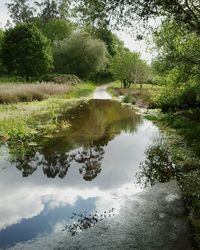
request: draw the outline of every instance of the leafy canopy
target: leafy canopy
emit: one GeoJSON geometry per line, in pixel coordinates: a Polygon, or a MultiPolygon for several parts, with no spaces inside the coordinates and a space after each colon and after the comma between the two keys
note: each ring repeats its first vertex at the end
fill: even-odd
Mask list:
{"type": "Polygon", "coordinates": [[[56,43],[54,51],[55,71],[62,73],[67,73],[74,74],[82,78],[88,78],[91,74],[99,71],[104,68],[107,60],[107,50],[105,44],[101,41],[97,39],[93,39],[93,38],[84,33],[74,33],[69,39],[56,43]]]}
{"type": "Polygon", "coordinates": [[[2,46],[2,60],[8,72],[14,74],[26,77],[28,79],[31,77],[36,77],[47,72],[52,69],[52,53],[50,45],[48,41],[34,25],[30,24],[21,24],[13,28],[6,31],[3,39],[2,46]]]}
{"type": "Polygon", "coordinates": [[[120,53],[118,53],[116,57],[113,58],[111,66],[111,72],[113,73],[114,77],[116,80],[120,80],[123,84],[124,88],[126,88],[130,87],[131,83],[141,83],[147,80],[149,73],[149,68],[146,63],[142,60],[141,61],[140,56],[138,53],[134,52],[130,52],[129,50],[125,49],[120,53]]]}

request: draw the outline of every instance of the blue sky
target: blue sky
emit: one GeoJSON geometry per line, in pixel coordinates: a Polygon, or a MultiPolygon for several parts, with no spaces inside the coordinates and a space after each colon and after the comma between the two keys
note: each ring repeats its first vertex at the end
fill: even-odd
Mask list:
{"type": "MultiPolygon", "coordinates": [[[[144,41],[135,41],[133,37],[131,37],[131,35],[125,32],[121,31],[122,32],[116,32],[119,37],[124,41],[126,47],[128,47],[131,51],[135,51],[140,52],[142,58],[148,62],[150,62],[152,58],[152,53],[148,52],[147,49],[147,43],[144,41]]],[[[4,27],[9,16],[8,15],[7,6],[6,8],[5,4],[11,2],[8,0],[0,0],[0,27],[4,27]]]]}

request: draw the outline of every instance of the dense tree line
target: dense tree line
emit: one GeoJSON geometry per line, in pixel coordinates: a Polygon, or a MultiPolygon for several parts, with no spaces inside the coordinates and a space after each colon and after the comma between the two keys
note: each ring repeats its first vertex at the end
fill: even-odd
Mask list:
{"type": "MultiPolygon", "coordinates": [[[[88,3],[81,2],[62,0],[57,1],[51,0],[45,0],[32,3],[28,0],[12,0],[7,6],[13,24],[8,23],[6,31],[1,31],[0,38],[1,73],[17,75],[30,79],[36,78],[46,73],[52,72],[66,74],[74,74],[83,79],[89,79],[98,80],[102,78],[116,79],[124,82],[124,87],[129,87],[131,83],[138,81],[142,81],[140,76],[142,68],[147,69],[147,65],[141,60],[139,55],[126,49],[123,43],[111,30],[109,26],[109,22],[106,21],[104,12],[100,17],[98,16],[106,7],[100,3],[98,6],[88,3]],[[124,71],[123,76],[123,80],[116,72],[116,68],[120,72],[124,71]],[[128,66],[128,70],[124,69],[128,66]]],[[[148,78],[147,74],[143,74],[144,81],[148,78]]]]}

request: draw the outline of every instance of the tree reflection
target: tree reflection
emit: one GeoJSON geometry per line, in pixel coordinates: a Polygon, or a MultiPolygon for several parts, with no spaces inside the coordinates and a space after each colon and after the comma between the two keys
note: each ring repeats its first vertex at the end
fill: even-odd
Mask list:
{"type": "Polygon", "coordinates": [[[79,171],[85,181],[92,181],[102,171],[102,163],[105,152],[106,145],[122,132],[131,133],[135,132],[137,130],[137,126],[141,123],[141,117],[131,109],[123,106],[119,102],[106,100],[91,100],[91,101],[81,103],[74,108],[66,112],[63,110],[59,113],[58,124],[65,123],[69,123],[72,125],[66,129],[59,125],[54,136],[50,135],[50,137],[46,136],[40,137],[35,134],[33,143],[30,139],[26,142],[13,144],[10,141],[8,145],[12,156],[12,161],[21,172],[23,177],[27,177],[37,170],[37,168],[41,167],[45,176],[49,178],[56,178],[54,177],[64,178],[73,162],[78,163],[79,171]]]}
{"type": "Polygon", "coordinates": [[[65,177],[70,167],[71,162],[73,161],[73,157],[69,154],[65,153],[60,154],[56,152],[53,153],[44,155],[40,163],[42,166],[44,174],[49,178],[54,178],[58,175],[61,179],[65,177]]]}
{"type": "Polygon", "coordinates": [[[104,157],[105,152],[103,147],[101,146],[92,146],[92,144],[89,144],[91,145],[87,148],[85,148],[81,151],[78,151],[77,156],[76,154],[75,161],[80,164],[81,164],[81,167],[79,169],[80,174],[84,175],[83,176],[83,179],[87,181],[91,181],[95,178],[96,178],[99,173],[100,173],[102,169],[101,170],[102,161],[104,157]]]}
{"type": "Polygon", "coordinates": [[[28,177],[28,176],[33,174],[37,169],[37,166],[34,166],[33,162],[31,160],[31,163],[29,157],[26,157],[26,159],[22,158],[24,159],[18,159],[17,163],[16,164],[16,168],[22,172],[22,176],[24,177],[28,177]]]}
{"type": "Polygon", "coordinates": [[[165,183],[169,181],[178,174],[178,171],[175,166],[170,155],[170,153],[166,145],[162,139],[153,144],[145,151],[146,158],[144,162],[140,163],[140,171],[136,174],[137,176],[137,183],[141,185],[141,187],[145,188],[146,187],[155,185],[157,183],[165,183]]]}

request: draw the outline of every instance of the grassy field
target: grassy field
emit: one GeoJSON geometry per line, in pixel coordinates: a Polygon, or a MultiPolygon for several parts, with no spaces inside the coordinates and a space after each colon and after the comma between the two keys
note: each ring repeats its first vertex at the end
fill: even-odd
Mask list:
{"type": "Polygon", "coordinates": [[[0,140],[3,141],[11,139],[17,140],[19,139],[21,140],[28,137],[34,136],[35,133],[38,133],[39,128],[38,126],[46,122],[48,128],[53,127],[60,109],[64,107],[66,109],[70,108],[77,104],[79,101],[89,97],[90,94],[92,94],[96,87],[93,83],[82,83],[76,85],[69,89],[61,95],[53,95],[48,98],[41,101],[22,102],[11,104],[0,104],[0,140]],[[34,130],[37,126],[37,131],[34,130]]]}
{"type": "Polygon", "coordinates": [[[0,104],[6,104],[22,102],[29,102],[37,100],[40,101],[49,97],[49,96],[56,95],[66,94],[68,91],[69,93],[72,88],[72,86],[67,84],[44,83],[40,83],[42,84],[0,84],[0,104]]]}
{"type": "Polygon", "coordinates": [[[108,89],[109,93],[113,95],[115,97],[124,96],[124,102],[129,103],[135,104],[140,107],[154,107],[154,99],[153,97],[159,92],[162,87],[160,86],[148,84],[142,84],[142,89],[140,84],[132,84],[130,88],[126,89],[125,89],[121,87],[121,83],[118,81],[111,84],[108,89]]]}

